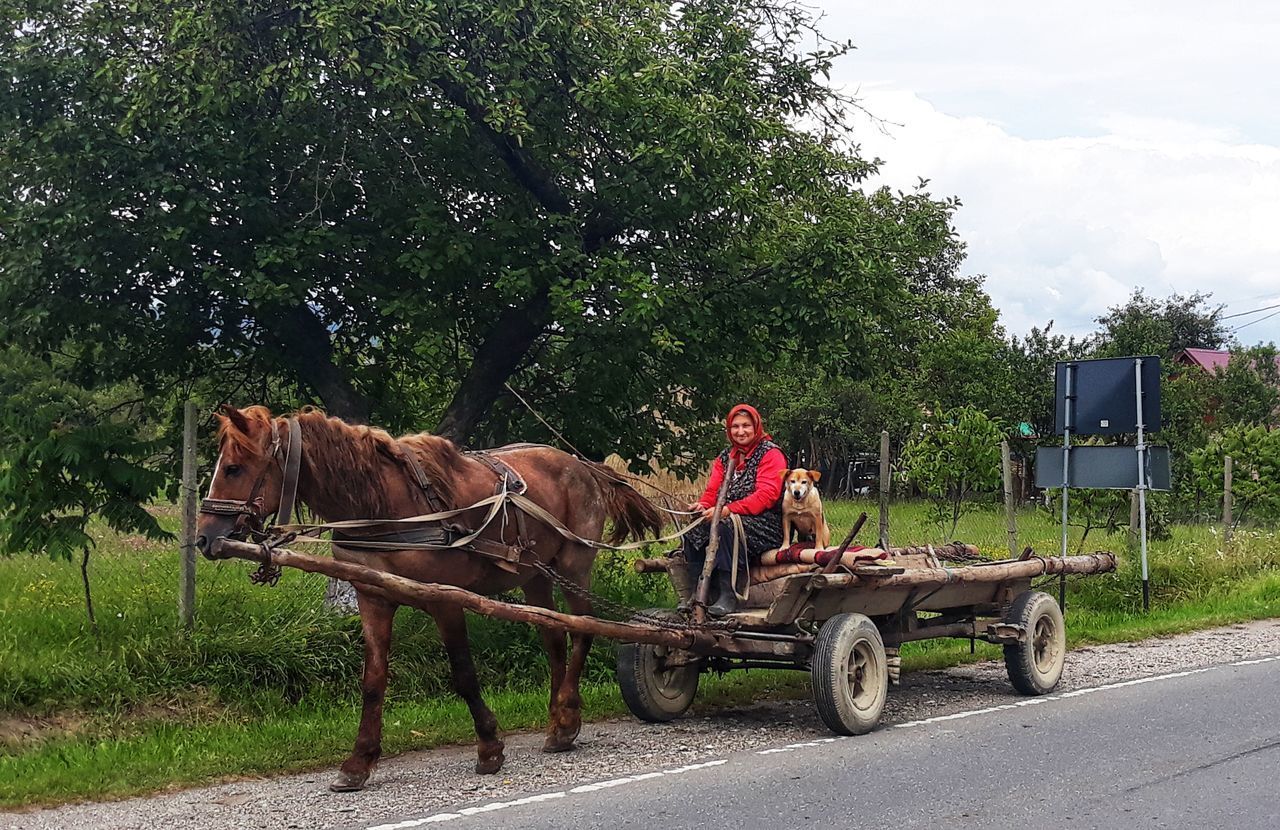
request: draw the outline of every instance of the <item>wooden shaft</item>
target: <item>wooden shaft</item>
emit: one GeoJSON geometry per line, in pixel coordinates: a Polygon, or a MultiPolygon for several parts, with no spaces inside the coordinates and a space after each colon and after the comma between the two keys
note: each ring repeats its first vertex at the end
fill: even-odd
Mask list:
{"type": "Polygon", "coordinates": [[[697,643],[714,644],[714,635],[698,632],[683,632],[637,624],[562,613],[540,607],[505,603],[453,586],[420,582],[361,565],[293,551],[283,548],[272,549],[222,538],[214,543],[213,555],[217,558],[238,558],[258,562],[265,562],[329,576],[377,589],[395,601],[425,609],[433,604],[452,603],[484,615],[556,630],[600,636],[625,642],[648,643],[686,649],[697,643]]]}
{"type": "Polygon", "coordinates": [[[866,512],[862,512],[854,524],[851,530],[837,551],[823,568],[820,573],[827,574],[832,573],[841,565],[841,558],[865,523],[868,517],[866,512]]]}
{"type": "Polygon", "coordinates": [[[189,629],[193,626],[195,611],[195,595],[196,555],[195,542],[197,519],[196,503],[197,473],[197,409],[194,401],[185,401],[184,408],[181,521],[179,590],[178,595],[178,612],[180,628],[189,629]]]}
{"type": "Polygon", "coordinates": [[[1069,574],[1086,574],[1112,572],[1116,566],[1115,554],[1100,551],[1099,553],[1063,558],[1037,558],[1014,562],[949,568],[908,569],[904,573],[876,579],[869,579],[850,574],[814,575],[810,584],[813,589],[864,586],[878,589],[910,586],[996,582],[1056,573],[1069,574]]]}
{"type": "Polygon", "coordinates": [[[711,523],[703,567],[697,589],[693,617],[696,622],[705,621],[705,613],[710,587],[710,578],[715,566],[715,557],[718,551],[720,520],[722,516],[732,475],[733,456],[731,451],[722,469],[723,477],[711,519],[711,523]]]}
{"type": "Polygon", "coordinates": [[[890,448],[889,435],[888,431],[882,431],[880,445],[879,518],[879,531],[878,546],[886,551],[889,547],[889,508],[890,478],[890,461],[889,456],[890,448]]]}

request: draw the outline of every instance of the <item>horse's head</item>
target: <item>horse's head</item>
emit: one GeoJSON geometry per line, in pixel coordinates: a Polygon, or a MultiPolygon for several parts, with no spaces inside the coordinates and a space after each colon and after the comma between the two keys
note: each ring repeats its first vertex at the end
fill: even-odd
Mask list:
{"type": "Polygon", "coordinates": [[[196,547],[208,558],[213,558],[213,542],[221,537],[243,540],[252,531],[262,531],[264,519],[278,509],[281,496],[285,448],[281,443],[285,432],[265,407],[255,406],[243,410],[225,405],[217,416],[219,420],[219,454],[208,496],[201,504],[196,533],[196,547]]]}

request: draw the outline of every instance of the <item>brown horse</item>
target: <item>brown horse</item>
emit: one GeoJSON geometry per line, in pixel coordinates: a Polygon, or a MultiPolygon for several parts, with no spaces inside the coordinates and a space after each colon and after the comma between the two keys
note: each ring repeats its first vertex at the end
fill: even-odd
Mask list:
{"type": "MultiPolygon", "coordinates": [[[[424,433],[395,439],[380,429],[352,425],[310,409],[294,415],[302,437],[296,496],[326,521],[409,517],[474,504],[494,493],[499,473],[442,438],[424,433]],[[422,474],[431,482],[434,498],[421,486],[422,474]]],[[[526,495],[583,539],[600,540],[607,517],[614,522],[611,542],[661,529],[661,516],[650,503],[600,465],[582,461],[551,447],[528,446],[504,451],[499,458],[526,480],[526,495]]],[[[280,505],[289,420],[273,417],[265,407],[224,408],[219,432],[220,452],[207,503],[250,504],[259,518],[275,512],[280,505]]],[[[501,568],[492,559],[462,550],[355,550],[335,546],[333,556],[423,582],[453,585],[486,595],[521,587],[528,603],[554,608],[552,582],[536,567],[501,568]]],[[[330,787],[338,792],[362,789],[379,757],[392,621],[399,605],[372,586],[355,585],[364,639],[363,710],[354,749],[330,787]]],[[[429,609],[438,626],[451,665],[453,688],[470,708],[478,739],[477,773],[496,773],[505,759],[496,719],[481,697],[461,606],[442,604],[429,609]]],[[[573,634],[568,655],[563,632],[542,631],[551,673],[550,721],[544,752],[571,750],[581,727],[579,682],[592,637],[573,634]]],[[[578,586],[589,587],[595,549],[566,539],[528,516],[520,528],[515,520],[490,526],[482,537],[515,546],[518,532],[525,534],[524,558],[544,563],[578,586]]],[[[243,529],[241,517],[202,510],[197,531],[197,547],[212,559],[212,541],[243,529]]],[[[573,613],[591,613],[590,601],[568,592],[564,598],[573,613]]],[[[477,528],[485,510],[465,513],[460,519],[477,528]]]]}

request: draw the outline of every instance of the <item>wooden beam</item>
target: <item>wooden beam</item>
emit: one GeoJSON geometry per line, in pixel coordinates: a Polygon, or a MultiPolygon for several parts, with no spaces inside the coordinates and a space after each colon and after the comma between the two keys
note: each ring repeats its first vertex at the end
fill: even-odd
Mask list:
{"type": "Polygon", "coordinates": [[[626,642],[647,643],[685,649],[697,644],[705,647],[716,644],[717,637],[708,632],[679,631],[626,622],[620,622],[563,613],[539,607],[502,602],[453,586],[421,582],[361,565],[293,551],[283,548],[269,549],[260,545],[244,543],[221,538],[213,544],[213,558],[237,558],[289,567],[342,579],[357,585],[376,588],[394,601],[426,609],[432,604],[447,603],[456,604],[479,614],[556,630],[595,635],[626,642]]]}

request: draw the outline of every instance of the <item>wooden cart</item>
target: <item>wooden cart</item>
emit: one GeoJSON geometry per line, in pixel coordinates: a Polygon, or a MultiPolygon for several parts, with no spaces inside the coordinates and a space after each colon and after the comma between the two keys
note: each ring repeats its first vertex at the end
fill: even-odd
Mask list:
{"type": "MultiPolygon", "coordinates": [[[[897,648],[904,642],[942,637],[977,639],[1002,645],[1009,678],[1017,692],[1036,696],[1053,690],[1062,674],[1066,652],[1064,617],[1052,595],[1030,589],[1033,577],[1061,573],[1088,574],[1115,571],[1115,555],[1103,552],[1064,558],[1043,558],[1027,552],[1021,559],[948,566],[929,553],[892,554],[890,565],[859,564],[838,573],[809,572],[783,576],[753,586],[744,609],[724,619],[736,625],[732,633],[682,648],[633,642],[619,647],[617,675],[624,699],[635,716],[648,721],[664,721],[682,714],[693,701],[701,671],[756,667],[810,670],[815,704],[824,723],[837,734],[864,734],[878,724],[890,682],[897,680],[897,648]]],[[[676,592],[686,600],[692,591],[681,559],[637,560],[637,571],[668,573],[676,592]]]]}
{"type": "MultiPolygon", "coordinates": [[[[764,667],[811,671],[815,702],[824,724],[841,735],[864,734],[879,722],[892,672],[891,657],[902,642],[940,637],[979,639],[1003,645],[1008,675],[1016,691],[1031,695],[1047,693],[1057,685],[1065,659],[1065,629],[1062,613],[1053,597],[1031,589],[1032,578],[1051,573],[1090,574],[1114,571],[1117,562],[1111,552],[1061,558],[1026,555],[1020,559],[949,567],[934,559],[916,563],[897,555],[891,565],[856,565],[838,573],[796,573],[755,585],[743,610],[708,626],[689,625],[674,609],[654,609],[631,621],[616,621],[494,600],[453,586],[423,583],[359,565],[269,546],[218,539],[216,555],[315,572],[372,587],[402,603],[422,607],[441,602],[454,602],[474,612],[555,629],[607,637],[622,643],[617,652],[617,675],[624,700],[635,715],[647,721],[666,721],[681,715],[693,701],[701,672],[764,667]]],[[[682,559],[636,560],[637,571],[667,573],[678,594],[687,599],[690,591],[682,559]]]]}

